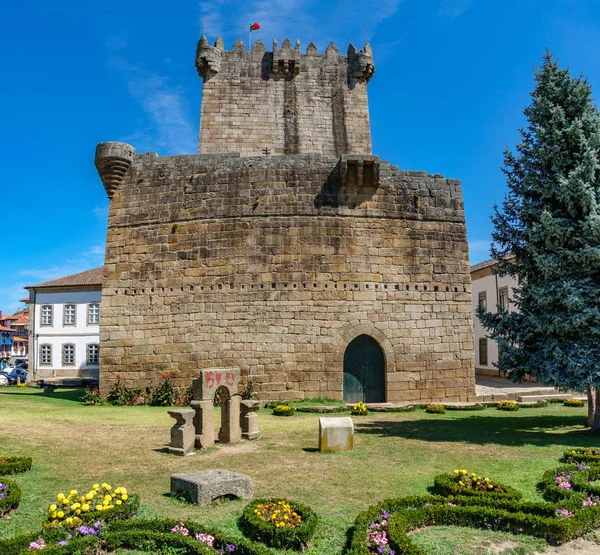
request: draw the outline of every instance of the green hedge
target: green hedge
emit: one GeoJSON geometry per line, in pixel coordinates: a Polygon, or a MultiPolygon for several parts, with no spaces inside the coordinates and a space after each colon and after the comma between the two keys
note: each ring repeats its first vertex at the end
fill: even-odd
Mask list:
{"type": "Polygon", "coordinates": [[[32,459],[29,457],[8,457],[0,456],[0,476],[4,475],[8,475],[22,473],[30,470],[32,465],[32,459]]]}
{"type": "Polygon", "coordinates": [[[292,416],[294,415],[295,409],[292,407],[285,405],[280,405],[272,409],[272,414],[276,416],[292,416]]]}
{"type": "Polygon", "coordinates": [[[503,493],[491,491],[483,491],[468,489],[457,484],[452,474],[441,474],[434,477],[434,481],[433,492],[438,495],[445,496],[461,496],[476,497],[505,498],[520,499],[523,495],[512,487],[501,484],[492,483],[505,491],[503,493]]]}
{"type": "Polygon", "coordinates": [[[557,501],[569,498],[576,494],[593,495],[600,496],[600,485],[596,485],[589,483],[600,479],[600,465],[592,465],[588,468],[583,468],[582,465],[568,465],[547,471],[543,474],[541,482],[538,484],[538,488],[543,494],[545,499],[552,501],[557,501]],[[559,472],[570,476],[571,488],[560,488],[554,480],[559,472]]]}
{"type": "Polygon", "coordinates": [[[228,554],[227,545],[235,544],[235,555],[269,555],[271,551],[259,544],[243,539],[233,538],[198,523],[184,523],[190,533],[188,537],[170,531],[181,521],[173,520],[156,520],[139,520],[117,521],[107,524],[99,536],[75,536],[64,546],[57,546],[56,542],[65,539],[67,531],[63,529],[23,535],[7,540],[0,540],[0,554],[5,555],[23,555],[35,552],[29,549],[30,543],[44,537],[47,547],[41,552],[60,555],[87,553],[95,553],[100,550],[109,552],[120,548],[142,550],[155,553],[169,547],[175,548],[188,555],[216,553],[221,549],[228,554]],[[199,533],[210,534],[215,538],[212,549],[206,544],[195,539],[194,535],[199,533]]]}
{"type": "Polygon", "coordinates": [[[485,410],[486,406],[482,403],[478,403],[473,405],[443,405],[447,411],[474,411],[485,410]]]}
{"type": "Polygon", "coordinates": [[[293,549],[303,549],[307,546],[315,531],[318,519],[317,515],[308,506],[283,498],[257,498],[246,506],[240,519],[240,526],[242,530],[248,537],[262,542],[271,547],[293,549]],[[277,528],[271,523],[260,518],[254,511],[257,505],[271,502],[276,503],[282,500],[292,506],[296,513],[300,514],[302,521],[298,528],[291,528],[287,527],[277,528]]]}
{"type": "Polygon", "coordinates": [[[582,448],[574,448],[564,452],[563,457],[561,458],[561,462],[570,463],[600,464],[600,449],[596,448],[582,448]]]}
{"type": "Polygon", "coordinates": [[[388,523],[387,531],[391,548],[399,555],[427,555],[411,539],[406,533],[425,526],[450,525],[524,533],[530,535],[543,538],[550,542],[563,542],[592,530],[600,525],[600,507],[592,507],[576,511],[572,518],[559,518],[554,515],[557,508],[567,508],[564,504],[536,503],[526,503],[513,499],[427,496],[413,497],[390,499],[373,506],[359,514],[349,536],[346,555],[370,555],[366,537],[372,521],[377,521],[384,510],[391,514],[388,523]]]}
{"type": "Polygon", "coordinates": [[[0,499],[0,516],[4,515],[17,507],[21,499],[22,493],[20,489],[16,483],[10,480],[0,479],[0,484],[6,484],[6,489],[0,493],[6,496],[0,499]]]}

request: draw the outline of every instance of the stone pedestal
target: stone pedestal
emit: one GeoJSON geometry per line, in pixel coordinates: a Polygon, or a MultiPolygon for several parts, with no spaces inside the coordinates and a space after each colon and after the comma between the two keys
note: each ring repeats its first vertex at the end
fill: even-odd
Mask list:
{"type": "Polygon", "coordinates": [[[194,421],[195,435],[195,444],[196,448],[205,448],[213,446],[215,442],[214,417],[214,409],[212,400],[194,400],[189,403],[195,413],[194,421]]]}
{"type": "Polygon", "coordinates": [[[251,499],[253,495],[253,486],[251,478],[246,475],[235,473],[230,471],[217,469],[194,472],[182,473],[171,475],[171,495],[186,493],[192,503],[202,505],[210,503],[216,499],[231,496],[246,499],[251,499]]]}
{"type": "Polygon", "coordinates": [[[354,431],[352,418],[348,417],[340,417],[336,418],[319,418],[319,451],[335,452],[350,451],[353,449],[353,435],[354,431]]]}
{"type": "Polygon", "coordinates": [[[240,423],[241,427],[242,438],[250,440],[259,438],[260,434],[258,424],[258,416],[257,412],[259,407],[259,402],[251,400],[242,400],[240,405],[241,409],[240,423]]]}
{"type": "Polygon", "coordinates": [[[193,453],[194,449],[194,440],[195,438],[193,422],[195,411],[190,409],[176,409],[168,411],[168,414],[176,420],[176,424],[171,429],[171,443],[169,449],[170,453],[182,456],[193,453]]]}
{"type": "Polygon", "coordinates": [[[221,426],[219,433],[219,443],[227,443],[240,441],[242,437],[242,433],[240,425],[240,407],[241,397],[238,395],[234,395],[225,402],[221,408],[222,411],[221,426]]]}

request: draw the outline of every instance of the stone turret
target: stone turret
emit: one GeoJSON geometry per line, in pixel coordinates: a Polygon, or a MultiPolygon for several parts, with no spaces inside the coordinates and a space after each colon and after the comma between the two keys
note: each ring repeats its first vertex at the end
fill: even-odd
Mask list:
{"type": "Polygon", "coordinates": [[[360,52],[353,45],[349,46],[347,56],[341,55],[335,44],[331,43],[321,55],[313,43],[308,44],[305,54],[301,52],[299,40],[293,45],[287,37],[281,44],[274,38],[272,52],[268,52],[260,40],[247,50],[242,40],[238,39],[230,51],[225,50],[220,39],[211,47],[204,35],[197,44],[196,65],[199,75],[204,79],[199,144],[199,153],[226,152],[239,152],[243,156],[270,154],[274,155],[316,153],[335,156],[346,154],[372,154],[368,103],[366,86],[374,74],[375,68],[371,48],[368,42],[360,52]]]}
{"type": "Polygon", "coordinates": [[[97,144],[95,158],[95,165],[105,188],[108,198],[111,199],[115,191],[123,181],[126,174],[132,164],[135,150],[133,147],[125,143],[117,142],[106,142],[97,144]]]}

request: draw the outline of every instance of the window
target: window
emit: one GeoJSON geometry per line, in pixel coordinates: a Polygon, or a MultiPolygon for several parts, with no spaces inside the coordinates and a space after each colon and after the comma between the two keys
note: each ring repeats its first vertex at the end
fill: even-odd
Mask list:
{"type": "Polygon", "coordinates": [[[487,311],[487,303],[486,292],[480,292],[478,295],[478,305],[481,310],[486,311],[487,311]]]}
{"type": "Polygon", "coordinates": [[[63,344],[62,351],[62,357],[63,365],[75,365],[75,344],[63,344]]]}
{"type": "Polygon", "coordinates": [[[53,314],[53,309],[52,305],[42,305],[41,310],[41,326],[52,326],[53,314]]]}
{"type": "Polygon", "coordinates": [[[40,365],[52,365],[52,345],[48,344],[41,344],[40,347],[40,365]]]}
{"type": "Polygon", "coordinates": [[[87,365],[99,365],[99,344],[87,344],[87,365]]]}
{"type": "Polygon", "coordinates": [[[505,311],[507,310],[508,302],[508,293],[507,288],[506,288],[499,289],[498,295],[499,297],[499,306],[501,310],[505,311]]]}
{"type": "Polygon", "coordinates": [[[64,312],[63,323],[66,327],[66,325],[75,325],[76,321],[76,304],[65,304],[64,307],[64,312]]]}
{"type": "Polygon", "coordinates": [[[488,363],[487,342],[487,338],[483,338],[479,339],[479,363],[482,365],[487,365],[488,363]]]}
{"type": "Polygon", "coordinates": [[[99,303],[91,303],[89,304],[88,305],[88,324],[99,324],[99,311],[100,307],[99,303]]]}

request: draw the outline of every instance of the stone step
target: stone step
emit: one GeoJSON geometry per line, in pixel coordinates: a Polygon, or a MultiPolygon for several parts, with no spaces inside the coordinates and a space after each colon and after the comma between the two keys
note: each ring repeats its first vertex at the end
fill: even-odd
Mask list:
{"type": "Polygon", "coordinates": [[[543,400],[562,400],[569,399],[573,398],[573,395],[568,393],[560,394],[554,393],[549,395],[522,395],[518,396],[517,401],[525,403],[534,403],[543,400]]]}

